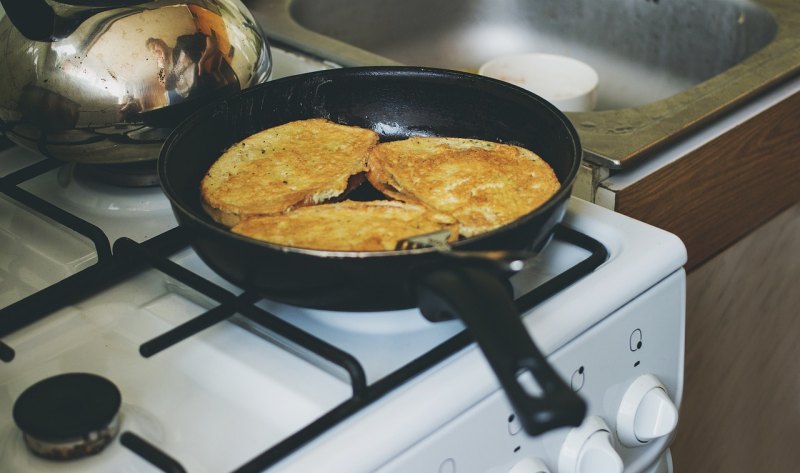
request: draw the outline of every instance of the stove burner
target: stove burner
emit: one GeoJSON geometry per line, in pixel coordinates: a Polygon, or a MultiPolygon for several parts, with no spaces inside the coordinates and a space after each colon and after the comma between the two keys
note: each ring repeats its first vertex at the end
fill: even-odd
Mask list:
{"type": "Polygon", "coordinates": [[[75,167],[75,172],[80,175],[108,184],[125,187],[148,187],[157,186],[159,182],[156,165],[157,161],[153,160],[126,163],[108,164],[98,164],[78,163],[75,167]]]}
{"type": "Polygon", "coordinates": [[[63,460],[78,458],[98,453],[110,443],[119,431],[119,410],[121,403],[121,395],[116,386],[108,380],[97,375],[85,373],[67,373],[44,379],[31,386],[22,393],[15,403],[13,410],[13,416],[16,424],[23,432],[26,445],[35,454],[48,459],[63,460]]]}

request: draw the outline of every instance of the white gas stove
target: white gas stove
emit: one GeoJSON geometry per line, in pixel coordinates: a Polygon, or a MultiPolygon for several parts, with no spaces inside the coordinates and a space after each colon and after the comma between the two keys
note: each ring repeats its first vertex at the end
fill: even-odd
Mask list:
{"type": "MultiPolygon", "coordinates": [[[[275,303],[244,292],[218,277],[192,252],[159,187],[126,188],[102,183],[75,166],[48,160],[15,146],[0,153],[0,472],[167,472],[212,473],[276,471],[381,472],[671,472],[668,446],[675,428],[683,381],[684,273],[685,249],[673,235],[574,198],[552,242],[529,269],[513,277],[518,306],[536,344],[557,370],[587,402],[590,411],[582,427],[558,429],[534,438],[524,434],[486,361],[458,321],[428,323],[416,309],[377,313],[343,313],[304,309],[275,303]],[[58,416],[53,406],[34,407],[33,420],[20,420],[25,390],[59,375],[84,373],[112,395],[67,394],[71,383],[42,388],[82,399],[80,405],[117,405],[106,424],[92,426],[86,437],[112,437],[97,453],[62,462],[32,454],[18,423],[37,427],[58,416]]],[[[276,69],[291,55],[276,52],[276,69]]]]}

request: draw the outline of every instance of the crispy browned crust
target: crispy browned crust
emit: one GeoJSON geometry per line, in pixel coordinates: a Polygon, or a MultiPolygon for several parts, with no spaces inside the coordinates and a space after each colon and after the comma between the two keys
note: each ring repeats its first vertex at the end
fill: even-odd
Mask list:
{"type": "Polygon", "coordinates": [[[377,133],[363,128],[336,124],[324,119],[307,119],[288,123],[259,132],[230,147],[211,167],[201,183],[201,195],[204,207],[213,219],[229,227],[252,216],[279,214],[295,208],[329,201],[341,197],[361,182],[358,178],[366,169],[366,157],[378,140],[377,133]]]}
{"type": "Polygon", "coordinates": [[[256,239],[286,246],[336,251],[370,251],[393,250],[398,240],[443,229],[449,229],[453,240],[458,236],[456,221],[450,216],[432,211],[426,207],[395,201],[375,201],[365,202],[349,201],[304,207],[278,215],[251,218],[231,227],[233,232],[256,239]]]}
{"type": "Polygon", "coordinates": [[[468,237],[488,231],[510,222],[542,205],[559,189],[560,185],[551,167],[535,153],[521,147],[472,139],[429,137],[416,137],[404,140],[382,143],[373,148],[368,159],[368,179],[376,189],[396,199],[425,205],[440,212],[452,215],[458,221],[461,234],[468,237]]]}

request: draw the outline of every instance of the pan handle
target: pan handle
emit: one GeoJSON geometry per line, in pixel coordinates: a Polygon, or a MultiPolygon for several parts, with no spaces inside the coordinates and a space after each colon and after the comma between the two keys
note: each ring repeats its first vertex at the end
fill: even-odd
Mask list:
{"type": "Polygon", "coordinates": [[[495,373],[523,427],[529,435],[537,435],[560,427],[580,425],[586,413],[586,404],[559,376],[535,345],[520,318],[508,288],[497,274],[485,268],[470,266],[455,266],[425,272],[416,279],[419,308],[425,317],[433,321],[457,318],[462,320],[475,339],[495,373]],[[530,375],[538,386],[535,393],[524,385],[526,375],[530,375]]]}

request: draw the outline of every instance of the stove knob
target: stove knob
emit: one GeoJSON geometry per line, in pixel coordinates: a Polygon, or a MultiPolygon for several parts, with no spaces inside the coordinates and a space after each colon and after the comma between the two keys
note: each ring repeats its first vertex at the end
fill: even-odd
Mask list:
{"type": "Polygon", "coordinates": [[[629,387],[623,396],[617,416],[617,434],[622,444],[631,447],[643,445],[651,441],[671,434],[677,425],[678,417],[678,409],[668,395],[666,387],[654,376],[650,374],[639,376],[629,387]]]}
{"type": "Polygon", "coordinates": [[[572,429],[566,438],[560,450],[558,466],[558,473],[623,473],[624,464],[614,447],[614,441],[609,428],[603,420],[596,416],[589,416],[580,427],[572,429]]]}
{"type": "Polygon", "coordinates": [[[521,460],[517,463],[510,469],[508,473],[550,473],[550,471],[544,463],[540,459],[526,457],[521,460]]]}

